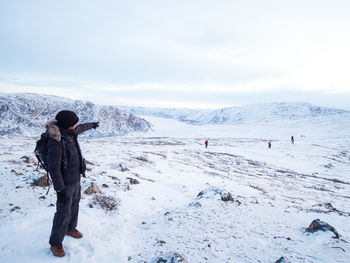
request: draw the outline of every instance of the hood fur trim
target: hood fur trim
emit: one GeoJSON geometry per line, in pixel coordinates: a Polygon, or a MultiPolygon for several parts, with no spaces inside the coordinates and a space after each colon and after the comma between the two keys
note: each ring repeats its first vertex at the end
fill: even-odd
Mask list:
{"type": "Polygon", "coordinates": [[[61,141],[61,133],[59,127],[57,126],[57,122],[56,120],[52,120],[47,123],[45,127],[48,134],[54,139],[58,141],[61,141]]]}

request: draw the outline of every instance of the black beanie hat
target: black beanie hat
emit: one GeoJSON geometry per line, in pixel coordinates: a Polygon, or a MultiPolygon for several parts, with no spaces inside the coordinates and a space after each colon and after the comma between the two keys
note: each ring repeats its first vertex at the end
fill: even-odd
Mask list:
{"type": "Polygon", "coordinates": [[[58,113],[55,118],[57,121],[57,125],[62,128],[65,129],[67,129],[73,126],[77,123],[78,123],[79,119],[78,117],[73,111],[63,110],[58,113]]]}

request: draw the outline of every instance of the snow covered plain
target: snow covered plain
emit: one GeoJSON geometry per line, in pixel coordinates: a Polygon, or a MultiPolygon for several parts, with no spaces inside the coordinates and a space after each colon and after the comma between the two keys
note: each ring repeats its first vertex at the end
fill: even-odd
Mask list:
{"type": "Polygon", "coordinates": [[[82,194],[78,229],[85,234],[80,241],[66,236],[64,243],[67,255],[63,258],[54,258],[49,249],[48,240],[55,208],[55,194],[53,190],[46,196],[46,188],[31,186],[32,181],[42,175],[36,169],[36,164],[25,164],[20,158],[24,155],[32,155],[36,138],[0,137],[0,262],[156,262],[159,255],[177,251],[191,263],[214,262],[275,262],[282,256],[293,262],[350,262],[350,126],[348,121],[334,119],[295,121],[262,124],[236,125],[212,125],[194,126],[172,120],[144,116],[153,126],[152,131],[145,133],[135,133],[120,137],[97,139],[81,138],[80,143],[86,159],[92,163],[86,179],[82,179],[83,191],[94,181],[98,184],[104,195],[116,197],[120,200],[120,205],[116,211],[106,212],[95,204],[90,208],[93,196],[82,194]],[[305,229],[317,218],[334,226],[341,236],[336,240],[332,232],[306,233],[305,229]],[[232,194],[234,202],[222,202],[214,189],[224,189],[232,194]],[[204,189],[212,189],[200,198],[196,196],[204,189]],[[137,179],[141,184],[130,184],[130,178],[137,179]],[[272,148],[267,150],[267,140],[272,140],[272,148]],[[205,149],[204,142],[209,139],[209,148],[205,149]],[[295,144],[290,143],[291,134],[295,139],[295,144]]]}

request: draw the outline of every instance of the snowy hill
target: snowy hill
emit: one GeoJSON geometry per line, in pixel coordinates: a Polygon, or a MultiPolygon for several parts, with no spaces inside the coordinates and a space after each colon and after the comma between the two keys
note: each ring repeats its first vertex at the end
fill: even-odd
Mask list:
{"type": "Polygon", "coordinates": [[[312,123],[316,126],[329,125],[332,123],[345,122],[350,122],[350,112],[342,110],[317,106],[306,103],[272,103],[248,105],[241,107],[232,107],[215,110],[185,109],[175,109],[130,107],[122,106],[118,107],[96,105],[90,102],[76,101],[64,98],[53,96],[34,94],[0,94],[0,135],[38,135],[43,131],[43,127],[47,121],[53,119],[56,113],[63,109],[75,110],[80,118],[80,122],[99,121],[101,122],[100,128],[90,133],[94,136],[109,136],[122,135],[136,131],[149,131],[151,126],[150,121],[153,117],[170,119],[174,119],[185,123],[197,125],[265,125],[282,124],[292,126],[296,125],[309,127],[312,123]],[[141,115],[149,121],[147,121],[134,115],[141,115]]]}
{"type": "Polygon", "coordinates": [[[90,102],[86,102],[77,100],[71,100],[59,97],[53,96],[34,94],[0,94],[0,135],[38,135],[43,131],[45,123],[50,120],[54,119],[55,115],[61,110],[66,109],[75,111],[79,117],[81,123],[86,122],[100,121],[100,128],[92,133],[95,136],[106,136],[121,135],[135,131],[148,131],[151,125],[146,121],[129,113],[124,113],[116,107],[108,106],[102,106],[96,105],[90,102]]]}
{"type": "Polygon", "coordinates": [[[84,156],[89,161],[87,178],[82,178],[82,199],[80,205],[78,229],[85,234],[79,241],[66,235],[63,244],[67,256],[59,259],[53,258],[48,242],[55,208],[56,194],[52,190],[46,195],[47,188],[32,185],[33,181],[43,175],[34,163],[27,163],[20,157],[31,155],[36,139],[27,137],[0,138],[0,262],[23,263],[60,262],[71,263],[82,262],[151,263],[168,262],[213,263],[230,262],[249,263],[256,262],[327,263],[350,262],[350,231],[349,227],[350,207],[350,147],[349,124],[338,122],[325,125],[326,129],[312,125],[304,125],[300,130],[307,136],[297,136],[300,132],[295,133],[296,142],[292,145],[284,131],[273,127],[242,125],[212,125],[196,126],[170,119],[151,117],[153,125],[150,132],[109,138],[82,138],[80,142],[84,156]],[[307,228],[315,218],[332,225],[340,233],[338,239],[332,231],[305,232],[307,228]],[[99,197],[113,197],[121,202],[115,211],[105,211],[96,200],[99,197]],[[103,193],[90,195],[83,193],[94,181],[103,193]],[[272,148],[268,150],[265,137],[267,133],[274,134],[272,148]],[[222,197],[227,191],[231,193],[233,200],[224,201],[222,197]],[[209,145],[206,150],[202,134],[210,136],[209,145]],[[180,255],[187,260],[171,260],[172,255],[180,255]],[[278,261],[283,256],[287,261],[278,261]],[[332,133],[327,132],[329,126],[332,133]]]}
{"type": "Polygon", "coordinates": [[[248,105],[241,107],[232,107],[215,110],[200,110],[178,109],[145,108],[139,107],[125,107],[121,106],[122,109],[133,114],[158,117],[176,119],[187,123],[199,125],[206,124],[236,124],[251,123],[270,122],[290,120],[303,120],[334,116],[346,115],[349,116],[349,111],[331,108],[321,107],[307,103],[287,103],[282,102],[278,103],[271,103],[248,105]]]}
{"type": "MultiPolygon", "coordinates": [[[[32,156],[36,139],[31,137],[0,137],[0,262],[22,263],[61,262],[69,263],[84,262],[150,263],[169,262],[211,263],[232,262],[247,263],[256,262],[327,263],[350,262],[350,231],[349,227],[350,207],[350,131],[349,112],[312,108],[307,105],[286,107],[291,110],[281,111],[283,104],[271,105],[259,109],[259,105],[239,111],[247,117],[238,125],[220,124],[192,125],[169,118],[184,110],[166,110],[162,118],[146,116],[153,128],[144,133],[133,133],[111,138],[81,138],[80,143],[83,154],[88,161],[87,178],[82,178],[82,192],[78,228],[85,236],[78,240],[66,236],[62,244],[67,253],[64,258],[55,259],[50,251],[48,241],[55,211],[56,193],[52,190],[46,195],[47,188],[33,185],[34,181],[44,175],[42,170],[38,170],[36,163],[22,156],[32,156]],[[306,230],[314,219],[319,219],[335,228],[339,236],[332,231],[307,232],[306,230]],[[89,195],[84,192],[93,183],[97,184],[103,193],[89,195]],[[115,211],[106,210],[106,203],[97,200],[114,200],[118,200],[115,211]],[[267,149],[267,139],[272,139],[272,148],[267,149]],[[210,141],[207,149],[204,145],[205,138],[210,141]],[[268,123],[259,120],[268,115],[268,123]],[[289,142],[292,134],[295,138],[295,144],[289,142]]],[[[204,111],[189,111],[193,119],[205,118],[204,111]]],[[[53,103],[60,98],[43,97],[46,102],[36,100],[37,104],[53,103]]],[[[14,116],[8,110],[1,113],[16,125],[14,116]]],[[[24,99],[16,108],[28,109],[24,99]]],[[[221,110],[209,112],[221,114],[221,110]]],[[[33,112],[27,115],[39,116],[33,112]]]]}

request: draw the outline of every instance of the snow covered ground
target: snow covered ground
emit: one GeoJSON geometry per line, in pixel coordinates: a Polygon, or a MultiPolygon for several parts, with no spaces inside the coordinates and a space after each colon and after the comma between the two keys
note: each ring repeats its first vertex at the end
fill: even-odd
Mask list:
{"type": "Polygon", "coordinates": [[[95,139],[80,138],[80,143],[86,159],[92,163],[86,179],[82,179],[83,191],[94,181],[106,196],[112,196],[120,200],[120,205],[116,211],[106,212],[93,202],[93,196],[82,194],[78,229],[85,234],[80,241],[66,236],[63,244],[67,254],[64,258],[54,258],[49,249],[48,240],[55,208],[55,194],[53,190],[46,196],[46,188],[31,186],[32,181],[42,175],[36,169],[36,164],[25,163],[19,158],[33,154],[36,138],[0,137],[0,262],[156,262],[159,255],[177,251],[191,263],[210,262],[275,262],[282,256],[294,263],[299,262],[350,262],[350,127],[349,122],[325,119],[317,121],[238,125],[212,125],[194,126],[172,120],[144,116],[146,120],[153,124],[152,131],[111,138],[95,139]],[[317,218],[335,227],[341,236],[338,240],[332,232],[306,233],[305,229],[317,218]],[[221,201],[216,189],[228,190],[232,195],[234,202],[221,201]],[[206,195],[197,198],[198,193],[209,188],[206,195]],[[130,184],[130,178],[137,179],[140,184],[130,184]],[[272,149],[267,148],[267,140],[272,140],[272,149]],[[207,138],[210,142],[207,150],[203,145],[207,138]],[[295,144],[289,143],[292,135],[295,139],[295,144]]]}

